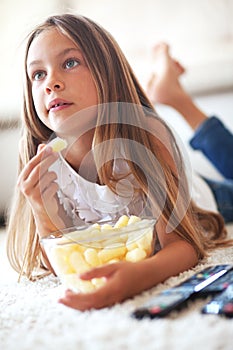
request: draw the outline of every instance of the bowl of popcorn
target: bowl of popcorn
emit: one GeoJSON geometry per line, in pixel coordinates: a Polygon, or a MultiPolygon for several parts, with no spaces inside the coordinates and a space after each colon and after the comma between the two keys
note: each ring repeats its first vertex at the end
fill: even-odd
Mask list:
{"type": "Polygon", "coordinates": [[[88,293],[102,286],[105,282],[105,278],[94,278],[91,280],[85,281],[79,278],[79,274],[102,265],[123,261],[136,262],[145,259],[153,254],[154,242],[154,232],[155,218],[140,218],[134,215],[130,216],[123,215],[118,220],[109,222],[101,222],[68,228],[56,232],[42,239],[41,243],[45,251],[50,263],[56,274],[60,279],[65,288],[68,288],[76,292],[88,293]]]}

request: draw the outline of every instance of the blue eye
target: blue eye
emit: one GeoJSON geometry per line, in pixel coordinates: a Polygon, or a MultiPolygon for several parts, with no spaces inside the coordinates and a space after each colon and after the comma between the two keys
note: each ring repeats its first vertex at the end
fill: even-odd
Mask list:
{"type": "Polygon", "coordinates": [[[79,61],[76,59],[72,59],[74,58],[66,60],[64,64],[64,68],[69,69],[76,67],[78,64],[79,66],[79,61]]]}
{"type": "Polygon", "coordinates": [[[33,75],[33,79],[37,81],[38,81],[44,78],[45,76],[45,72],[41,71],[37,71],[39,72],[35,72],[33,75]]]}

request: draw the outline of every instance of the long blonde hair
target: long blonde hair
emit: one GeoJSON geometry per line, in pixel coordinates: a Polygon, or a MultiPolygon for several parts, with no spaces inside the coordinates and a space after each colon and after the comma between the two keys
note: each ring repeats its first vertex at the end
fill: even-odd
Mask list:
{"type": "MultiPolygon", "coordinates": [[[[172,221],[173,231],[194,246],[199,258],[203,258],[207,250],[215,247],[224,245],[226,233],[223,220],[220,215],[204,211],[198,208],[189,200],[185,199],[188,189],[183,162],[177,144],[170,130],[158,116],[135,76],[130,66],[118,45],[111,35],[99,25],[86,17],[69,14],[50,17],[33,31],[28,38],[25,59],[25,82],[23,108],[23,123],[20,154],[19,159],[19,173],[36,152],[39,144],[48,140],[53,132],[43,124],[38,117],[34,107],[30,80],[27,75],[26,67],[28,51],[33,40],[43,31],[54,28],[66,35],[77,44],[82,51],[97,88],[99,104],[118,103],[118,110],[122,102],[130,105],[133,110],[134,119],[134,126],[120,121],[110,122],[108,113],[99,112],[94,137],[94,144],[97,146],[111,139],[118,138],[131,141],[124,144],[130,171],[138,182],[141,193],[147,198],[166,224],[172,221]],[[170,163],[164,155],[164,146],[160,136],[156,134],[156,130],[150,131],[144,127],[141,121],[141,116],[146,114],[158,122],[161,127],[162,132],[167,140],[167,147],[172,153],[172,158],[177,169],[173,169],[170,163]],[[132,148],[132,141],[141,144],[148,152],[140,152],[132,148]],[[157,159],[163,172],[163,180],[153,164],[153,156],[157,159]],[[178,214],[180,209],[186,209],[182,217],[178,214]],[[160,195],[162,199],[163,206],[158,199],[160,195]],[[180,199],[177,206],[177,198],[180,194],[180,199]],[[184,202],[186,202],[185,208],[181,208],[184,202]]],[[[42,262],[42,254],[32,212],[28,203],[17,187],[8,224],[8,241],[7,246],[9,261],[15,270],[32,278],[33,272],[42,262]]],[[[99,168],[98,175],[101,184],[106,184],[114,192],[118,180],[113,174],[113,164],[111,160],[99,168]]],[[[113,151],[108,147],[103,148],[103,154],[109,159],[109,154],[113,151]]],[[[94,161],[98,162],[98,153],[94,161]]]]}

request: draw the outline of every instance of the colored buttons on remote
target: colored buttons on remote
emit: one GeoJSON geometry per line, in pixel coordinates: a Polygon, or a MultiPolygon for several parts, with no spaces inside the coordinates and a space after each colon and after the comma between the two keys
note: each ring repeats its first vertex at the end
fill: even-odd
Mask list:
{"type": "Polygon", "coordinates": [[[233,284],[233,270],[230,271],[222,276],[222,277],[212,283],[208,286],[203,289],[200,293],[205,295],[210,294],[218,293],[223,291],[231,284],[233,284]]]}

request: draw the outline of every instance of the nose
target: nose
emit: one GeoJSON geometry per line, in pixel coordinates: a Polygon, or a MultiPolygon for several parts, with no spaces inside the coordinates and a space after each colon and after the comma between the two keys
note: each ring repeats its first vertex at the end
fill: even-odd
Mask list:
{"type": "Polygon", "coordinates": [[[50,94],[51,92],[58,91],[62,91],[64,88],[64,83],[61,79],[57,77],[55,78],[56,77],[52,77],[48,79],[46,83],[45,90],[47,94],[50,94]]]}

